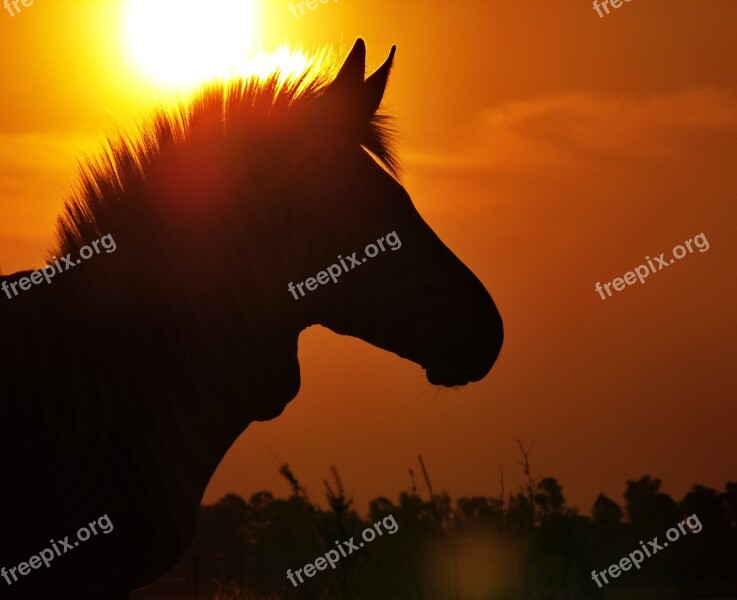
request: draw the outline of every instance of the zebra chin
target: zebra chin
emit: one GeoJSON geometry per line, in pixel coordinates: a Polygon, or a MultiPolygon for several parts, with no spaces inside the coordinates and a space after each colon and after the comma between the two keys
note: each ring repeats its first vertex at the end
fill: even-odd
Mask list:
{"type": "Polygon", "coordinates": [[[448,387],[449,388],[463,386],[480,381],[485,378],[490,371],[496,359],[496,355],[492,361],[472,369],[470,369],[468,364],[444,364],[440,366],[424,366],[427,380],[433,385],[448,387]]]}

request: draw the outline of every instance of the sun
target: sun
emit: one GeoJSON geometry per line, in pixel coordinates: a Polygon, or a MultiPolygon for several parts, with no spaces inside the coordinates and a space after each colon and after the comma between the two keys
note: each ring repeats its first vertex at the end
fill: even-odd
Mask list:
{"type": "Polygon", "coordinates": [[[243,64],[252,48],[254,31],[257,17],[257,7],[253,0],[129,0],[125,24],[125,34],[128,51],[138,68],[157,83],[168,87],[185,89],[214,78],[227,77],[243,71],[243,64]]]}

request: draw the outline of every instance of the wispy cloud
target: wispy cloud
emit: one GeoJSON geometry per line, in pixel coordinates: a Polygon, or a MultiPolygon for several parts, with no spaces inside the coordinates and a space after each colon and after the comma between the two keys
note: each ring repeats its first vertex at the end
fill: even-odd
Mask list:
{"type": "Polygon", "coordinates": [[[635,160],[649,162],[667,162],[682,156],[695,144],[702,145],[704,136],[708,134],[711,148],[718,152],[724,150],[723,143],[733,141],[737,132],[737,93],[708,88],[642,98],[630,97],[602,97],[586,94],[572,94],[509,102],[487,108],[478,114],[473,125],[473,131],[466,132],[467,146],[464,151],[449,153],[432,149],[412,150],[406,154],[409,163],[473,169],[482,168],[511,170],[522,167],[592,168],[604,162],[609,166],[613,161],[627,164],[635,160]]]}

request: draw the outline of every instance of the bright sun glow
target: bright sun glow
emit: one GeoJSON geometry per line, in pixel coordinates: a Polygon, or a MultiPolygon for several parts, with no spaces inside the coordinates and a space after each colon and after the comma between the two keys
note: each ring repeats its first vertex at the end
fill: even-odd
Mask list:
{"type": "Polygon", "coordinates": [[[242,75],[256,75],[262,77],[277,68],[285,76],[300,73],[308,67],[310,61],[304,53],[283,47],[272,53],[253,52],[253,38],[257,15],[255,0],[133,0],[129,0],[126,21],[126,38],[129,51],[137,66],[158,84],[175,89],[189,89],[207,80],[242,75]]]}

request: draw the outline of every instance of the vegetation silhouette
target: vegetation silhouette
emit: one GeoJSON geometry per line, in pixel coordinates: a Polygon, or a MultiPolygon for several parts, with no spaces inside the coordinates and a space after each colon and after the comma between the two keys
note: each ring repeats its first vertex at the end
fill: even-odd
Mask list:
{"type": "Polygon", "coordinates": [[[247,501],[230,494],[212,506],[203,506],[198,532],[189,557],[197,556],[206,584],[187,597],[227,600],[350,600],[483,600],[632,598],[637,599],[708,599],[737,597],[737,482],[727,483],[722,493],[696,484],[678,503],[660,490],[660,480],[646,476],[627,482],[624,507],[600,493],[589,517],[566,505],[561,485],[552,477],[527,480],[532,483],[532,503],[527,484],[505,495],[451,499],[446,493],[421,496],[414,491],[400,493],[397,504],[382,496],[371,501],[365,519],[359,516],[334,467],[331,482],[327,481],[324,507],[313,502],[287,465],[281,468],[293,491],[287,499],[278,499],[268,492],[256,493],[247,501]],[[335,540],[361,539],[361,531],[388,515],[393,515],[399,528],[395,535],[385,535],[338,562],[335,570],[320,571],[295,588],[286,578],[286,569],[297,570],[334,547],[335,540]],[[703,526],[700,532],[685,535],[642,563],[640,570],[632,568],[600,589],[592,579],[592,570],[604,571],[657,535],[662,545],[667,530],[694,513],[703,526]]]}
{"type": "MultiPolygon", "coordinates": [[[[341,334],[353,336],[419,364],[432,384],[458,386],[484,378],[498,357],[503,337],[501,318],[488,291],[421,219],[401,183],[386,116],[379,111],[394,58],[394,48],[383,66],[366,78],[366,46],[359,38],[335,76],[323,72],[285,81],[278,76],[212,84],[189,105],[157,114],[136,139],[120,137],[98,161],[83,165],[79,188],[66,205],[50,257],[72,255],[103,235],[113,235],[118,251],[57,275],[50,285],[35,285],[18,297],[0,302],[4,338],[0,348],[3,390],[0,448],[4,461],[0,513],[0,565],[16,566],[78,529],[106,513],[116,528],[10,584],[0,581],[3,598],[74,600],[123,600],[173,567],[191,543],[204,490],[225,452],[251,422],[276,418],[299,391],[298,334],[316,323],[341,334]],[[401,251],[382,254],[330,284],[296,301],[286,287],[337,261],[338,257],[395,230],[403,245],[401,251]]],[[[11,282],[28,272],[0,278],[11,282]]]]}

